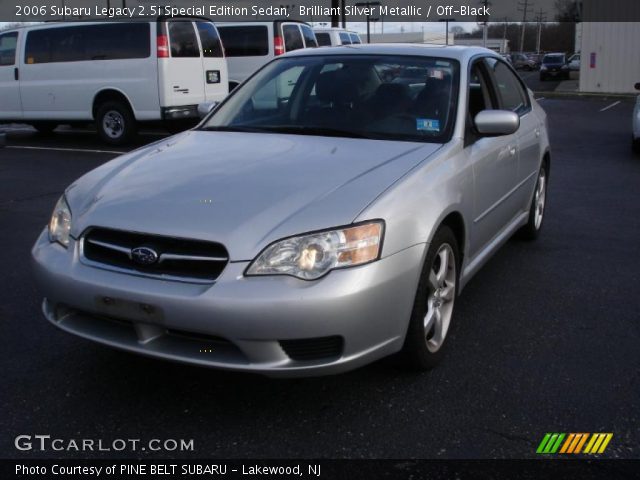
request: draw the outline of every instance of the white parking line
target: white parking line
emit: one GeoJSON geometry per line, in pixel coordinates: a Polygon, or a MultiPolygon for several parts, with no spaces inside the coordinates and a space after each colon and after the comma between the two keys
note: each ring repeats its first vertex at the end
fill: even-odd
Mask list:
{"type": "Polygon", "coordinates": [[[545,97],[538,97],[540,98],[535,98],[536,101],[540,101],[545,100],[545,97]]]}
{"type": "Polygon", "coordinates": [[[611,108],[612,108],[621,103],[621,101],[617,101],[612,104],[608,106],[601,109],[600,108],[600,112],[603,112],[611,108]]]}
{"type": "Polygon", "coordinates": [[[4,148],[13,149],[38,150],[51,151],[59,151],[70,152],[89,153],[112,154],[117,154],[121,155],[127,153],[126,151],[101,150],[95,149],[77,149],[73,148],[51,147],[22,146],[13,146],[9,145],[4,148]]]}

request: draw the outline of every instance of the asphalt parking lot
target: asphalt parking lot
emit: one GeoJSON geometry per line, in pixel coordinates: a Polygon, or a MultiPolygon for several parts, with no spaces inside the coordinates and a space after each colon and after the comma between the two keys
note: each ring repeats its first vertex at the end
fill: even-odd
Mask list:
{"type": "MultiPolygon", "coordinates": [[[[47,323],[40,314],[40,299],[29,267],[30,250],[63,189],[78,176],[114,157],[117,149],[105,148],[89,133],[69,131],[45,138],[23,129],[10,132],[7,147],[0,150],[0,231],[2,275],[0,294],[3,387],[0,391],[0,457],[18,458],[61,456],[58,452],[18,452],[13,439],[20,434],[47,434],[60,438],[154,438],[195,439],[195,452],[171,452],[174,457],[265,458],[297,457],[310,458],[503,458],[532,458],[545,432],[614,432],[605,457],[638,458],[640,452],[640,159],[630,152],[631,102],[614,99],[546,99],[541,101],[548,113],[553,150],[548,210],[543,233],[535,244],[512,240],[473,279],[459,299],[447,358],[437,370],[419,375],[398,370],[391,359],[343,375],[308,379],[276,380],[157,361],[109,349],[63,333],[47,323]]],[[[141,137],[141,143],[156,140],[158,132],[141,137]]],[[[145,450],[128,456],[153,456],[145,450]]],[[[115,451],[101,456],[121,456],[115,451]]]]}

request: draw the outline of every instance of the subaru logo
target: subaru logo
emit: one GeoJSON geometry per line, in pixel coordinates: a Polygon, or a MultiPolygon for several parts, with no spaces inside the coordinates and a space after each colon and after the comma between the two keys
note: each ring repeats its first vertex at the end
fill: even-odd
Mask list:
{"type": "Polygon", "coordinates": [[[158,256],[157,252],[150,248],[146,247],[139,247],[131,249],[131,257],[133,260],[135,262],[142,265],[149,265],[153,264],[158,261],[158,256]]]}

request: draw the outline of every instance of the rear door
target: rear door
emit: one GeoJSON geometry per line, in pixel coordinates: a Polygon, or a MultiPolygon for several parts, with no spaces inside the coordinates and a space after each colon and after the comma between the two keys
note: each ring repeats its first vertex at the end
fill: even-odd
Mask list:
{"type": "Polygon", "coordinates": [[[22,109],[18,77],[19,72],[18,67],[18,44],[19,32],[11,32],[0,34],[0,119],[13,120],[22,118],[22,109]]]}
{"type": "Polygon", "coordinates": [[[172,106],[195,105],[205,100],[205,87],[203,65],[198,38],[195,27],[194,22],[190,20],[173,20],[159,23],[159,27],[165,30],[160,34],[167,36],[169,48],[169,58],[158,58],[159,81],[161,94],[161,107],[172,106]]]}
{"type": "Polygon", "coordinates": [[[318,48],[318,43],[316,37],[313,31],[309,26],[305,24],[301,24],[300,27],[303,37],[305,45],[305,48],[318,48]]]}
{"type": "Polygon", "coordinates": [[[213,23],[206,21],[197,21],[195,23],[199,38],[202,52],[202,64],[203,74],[202,79],[204,86],[205,101],[221,101],[229,93],[228,80],[228,73],[227,62],[224,56],[224,50],[217,30],[213,23]]]}
{"type": "Polygon", "coordinates": [[[284,40],[285,52],[288,52],[304,48],[303,36],[297,23],[282,23],[281,26],[282,32],[282,36],[284,40]]]}

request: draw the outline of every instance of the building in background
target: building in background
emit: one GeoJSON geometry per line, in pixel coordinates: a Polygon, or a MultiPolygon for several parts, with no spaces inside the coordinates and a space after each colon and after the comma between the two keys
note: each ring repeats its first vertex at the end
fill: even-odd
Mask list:
{"type": "MultiPolygon", "coordinates": [[[[498,53],[503,54],[509,53],[509,40],[502,38],[488,38],[486,42],[486,47],[498,53]]],[[[482,38],[456,38],[455,43],[456,45],[475,46],[485,46],[482,38]]]]}
{"type": "MultiPolygon", "coordinates": [[[[581,24],[580,47],[576,46],[576,50],[581,52],[581,58],[579,90],[583,92],[614,93],[635,93],[634,84],[640,81],[640,22],[602,22],[585,22],[581,24]]],[[[625,15],[629,18],[638,18],[640,14],[640,1],[636,0],[583,0],[583,14],[585,18],[606,18],[618,12],[620,18],[625,15]]]]}
{"type": "MultiPolygon", "coordinates": [[[[379,33],[371,34],[371,43],[405,43],[428,44],[446,44],[446,36],[444,32],[420,31],[416,32],[388,33],[379,33]]],[[[454,45],[454,37],[453,33],[449,32],[449,44],[454,45]]],[[[366,34],[361,34],[362,41],[366,42],[366,34]]]]}

